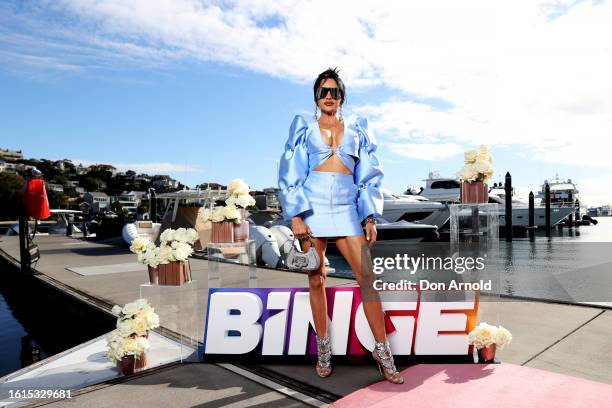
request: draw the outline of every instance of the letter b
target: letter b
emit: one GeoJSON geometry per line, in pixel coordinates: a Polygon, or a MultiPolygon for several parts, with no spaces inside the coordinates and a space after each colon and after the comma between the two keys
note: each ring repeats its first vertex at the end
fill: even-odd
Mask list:
{"type": "Polygon", "coordinates": [[[228,293],[216,292],[210,296],[207,320],[208,324],[206,332],[205,349],[205,354],[244,354],[253,350],[259,344],[262,333],[262,326],[258,322],[263,310],[263,305],[261,299],[253,293],[238,292],[228,293]],[[228,336],[229,330],[239,332],[240,336],[228,336]],[[239,313],[229,313],[233,310],[239,313]]]}

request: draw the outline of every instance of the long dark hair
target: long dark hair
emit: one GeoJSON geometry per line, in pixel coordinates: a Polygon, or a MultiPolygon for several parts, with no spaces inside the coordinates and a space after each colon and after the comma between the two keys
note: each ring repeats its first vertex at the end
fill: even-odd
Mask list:
{"type": "Polygon", "coordinates": [[[335,68],[330,68],[320,74],[316,79],[314,83],[313,91],[313,95],[315,103],[317,103],[317,91],[320,87],[323,82],[328,79],[333,79],[337,84],[341,97],[341,105],[345,103],[346,97],[345,85],[339,76],[339,71],[337,67],[335,68]]]}

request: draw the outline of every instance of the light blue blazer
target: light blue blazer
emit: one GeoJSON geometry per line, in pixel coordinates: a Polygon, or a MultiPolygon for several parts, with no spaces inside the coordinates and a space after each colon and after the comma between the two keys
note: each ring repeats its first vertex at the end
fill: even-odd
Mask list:
{"type": "MultiPolygon", "coordinates": [[[[301,115],[296,115],[291,125],[288,139],[285,145],[284,153],[281,157],[278,177],[279,197],[283,210],[283,218],[288,221],[293,217],[312,208],[303,187],[309,173],[319,166],[333,154],[333,150],[323,140],[318,124],[314,120],[306,121],[301,115]]],[[[382,216],[384,202],[381,187],[383,176],[383,170],[375,152],[377,148],[376,141],[366,118],[358,118],[355,122],[345,127],[345,132],[340,144],[337,149],[337,154],[346,167],[353,172],[354,183],[358,186],[357,209],[360,220],[364,220],[370,213],[376,217],[382,216]]]]}

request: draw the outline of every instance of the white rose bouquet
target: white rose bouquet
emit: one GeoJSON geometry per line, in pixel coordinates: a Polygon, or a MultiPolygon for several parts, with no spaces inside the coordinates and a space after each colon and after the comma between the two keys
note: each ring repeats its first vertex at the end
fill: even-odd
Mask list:
{"type": "Polygon", "coordinates": [[[476,150],[469,150],[464,153],[465,164],[462,170],[457,173],[457,178],[462,181],[471,182],[487,182],[494,174],[490,152],[487,146],[482,145],[476,150]]]}
{"type": "Polygon", "coordinates": [[[226,206],[213,207],[212,211],[208,210],[200,210],[199,213],[200,218],[204,221],[219,222],[230,221],[239,224],[242,222],[242,217],[240,212],[235,205],[228,205],[226,206]]]}
{"type": "Polygon", "coordinates": [[[143,264],[154,268],[158,266],[157,254],[159,249],[155,245],[155,244],[145,237],[136,237],[132,242],[130,247],[130,251],[136,254],[138,258],[138,262],[143,264]]]}
{"type": "Polygon", "coordinates": [[[227,198],[225,202],[229,206],[233,206],[241,208],[246,208],[250,206],[254,206],[255,202],[254,198],[249,194],[250,190],[248,185],[241,179],[236,179],[231,181],[227,189],[227,198]]]}
{"type": "Polygon", "coordinates": [[[176,229],[167,229],[160,235],[160,246],[157,246],[149,240],[145,238],[136,238],[132,243],[130,250],[137,254],[139,262],[151,267],[155,268],[162,264],[178,261],[185,262],[193,252],[193,245],[199,238],[196,230],[191,228],[180,228],[176,229]]]}
{"type": "Polygon", "coordinates": [[[166,264],[177,261],[182,262],[186,261],[193,252],[193,245],[199,238],[196,230],[191,228],[179,228],[175,230],[171,229],[166,230],[161,234],[160,239],[161,243],[158,252],[157,259],[159,264],[166,264]]]}
{"type": "Polygon", "coordinates": [[[494,326],[483,322],[481,323],[468,334],[468,342],[478,350],[489,346],[495,343],[497,348],[502,349],[512,341],[512,335],[508,330],[501,326],[494,326]]]}
{"type": "Polygon", "coordinates": [[[138,299],[135,301],[127,304],[123,307],[116,305],[112,308],[112,312],[117,318],[116,329],[107,335],[108,356],[110,360],[116,363],[126,356],[134,355],[135,357],[139,357],[149,349],[149,343],[147,337],[150,330],[159,327],[160,324],[159,317],[146,299],[138,299]]]}

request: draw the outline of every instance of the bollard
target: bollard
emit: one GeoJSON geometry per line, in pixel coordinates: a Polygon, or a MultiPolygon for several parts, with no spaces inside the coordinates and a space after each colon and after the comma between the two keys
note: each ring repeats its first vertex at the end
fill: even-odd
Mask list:
{"type": "Polygon", "coordinates": [[[72,214],[68,214],[66,221],[67,225],[66,226],[66,236],[72,236],[73,234],[73,218],[72,214]]]}
{"type": "MultiPolygon", "coordinates": [[[[568,217],[567,222],[568,220],[568,226],[571,230],[573,228],[574,220],[574,215],[572,212],[568,217]]],[[[568,200],[571,206],[572,205],[573,206],[574,205],[573,200],[573,196],[572,191],[569,191],[568,194],[568,200]]]]}
{"type": "Polygon", "coordinates": [[[550,187],[548,183],[549,182],[546,182],[545,187],[545,225],[546,235],[547,237],[551,237],[551,206],[550,187]]]}
{"type": "Polygon", "coordinates": [[[150,220],[154,223],[158,222],[157,221],[157,210],[156,193],[154,188],[150,188],[149,191],[149,210],[150,220]]]}
{"type": "Polygon", "coordinates": [[[82,216],[82,233],[84,238],[87,238],[88,234],[87,230],[86,217],[84,213],[82,216]]]}
{"type": "Polygon", "coordinates": [[[509,172],[507,172],[505,178],[505,212],[506,234],[506,241],[508,242],[512,241],[513,237],[512,209],[512,183],[511,176],[509,172]]]}
{"type": "Polygon", "coordinates": [[[528,226],[530,239],[531,238],[535,237],[535,212],[534,195],[532,191],[530,191],[529,196],[528,220],[528,226]]]}
{"type": "Polygon", "coordinates": [[[29,235],[28,216],[23,207],[20,212],[19,219],[19,233],[20,255],[20,269],[23,274],[25,274],[29,271],[30,263],[30,255],[28,250],[29,244],[29,235]]]}

